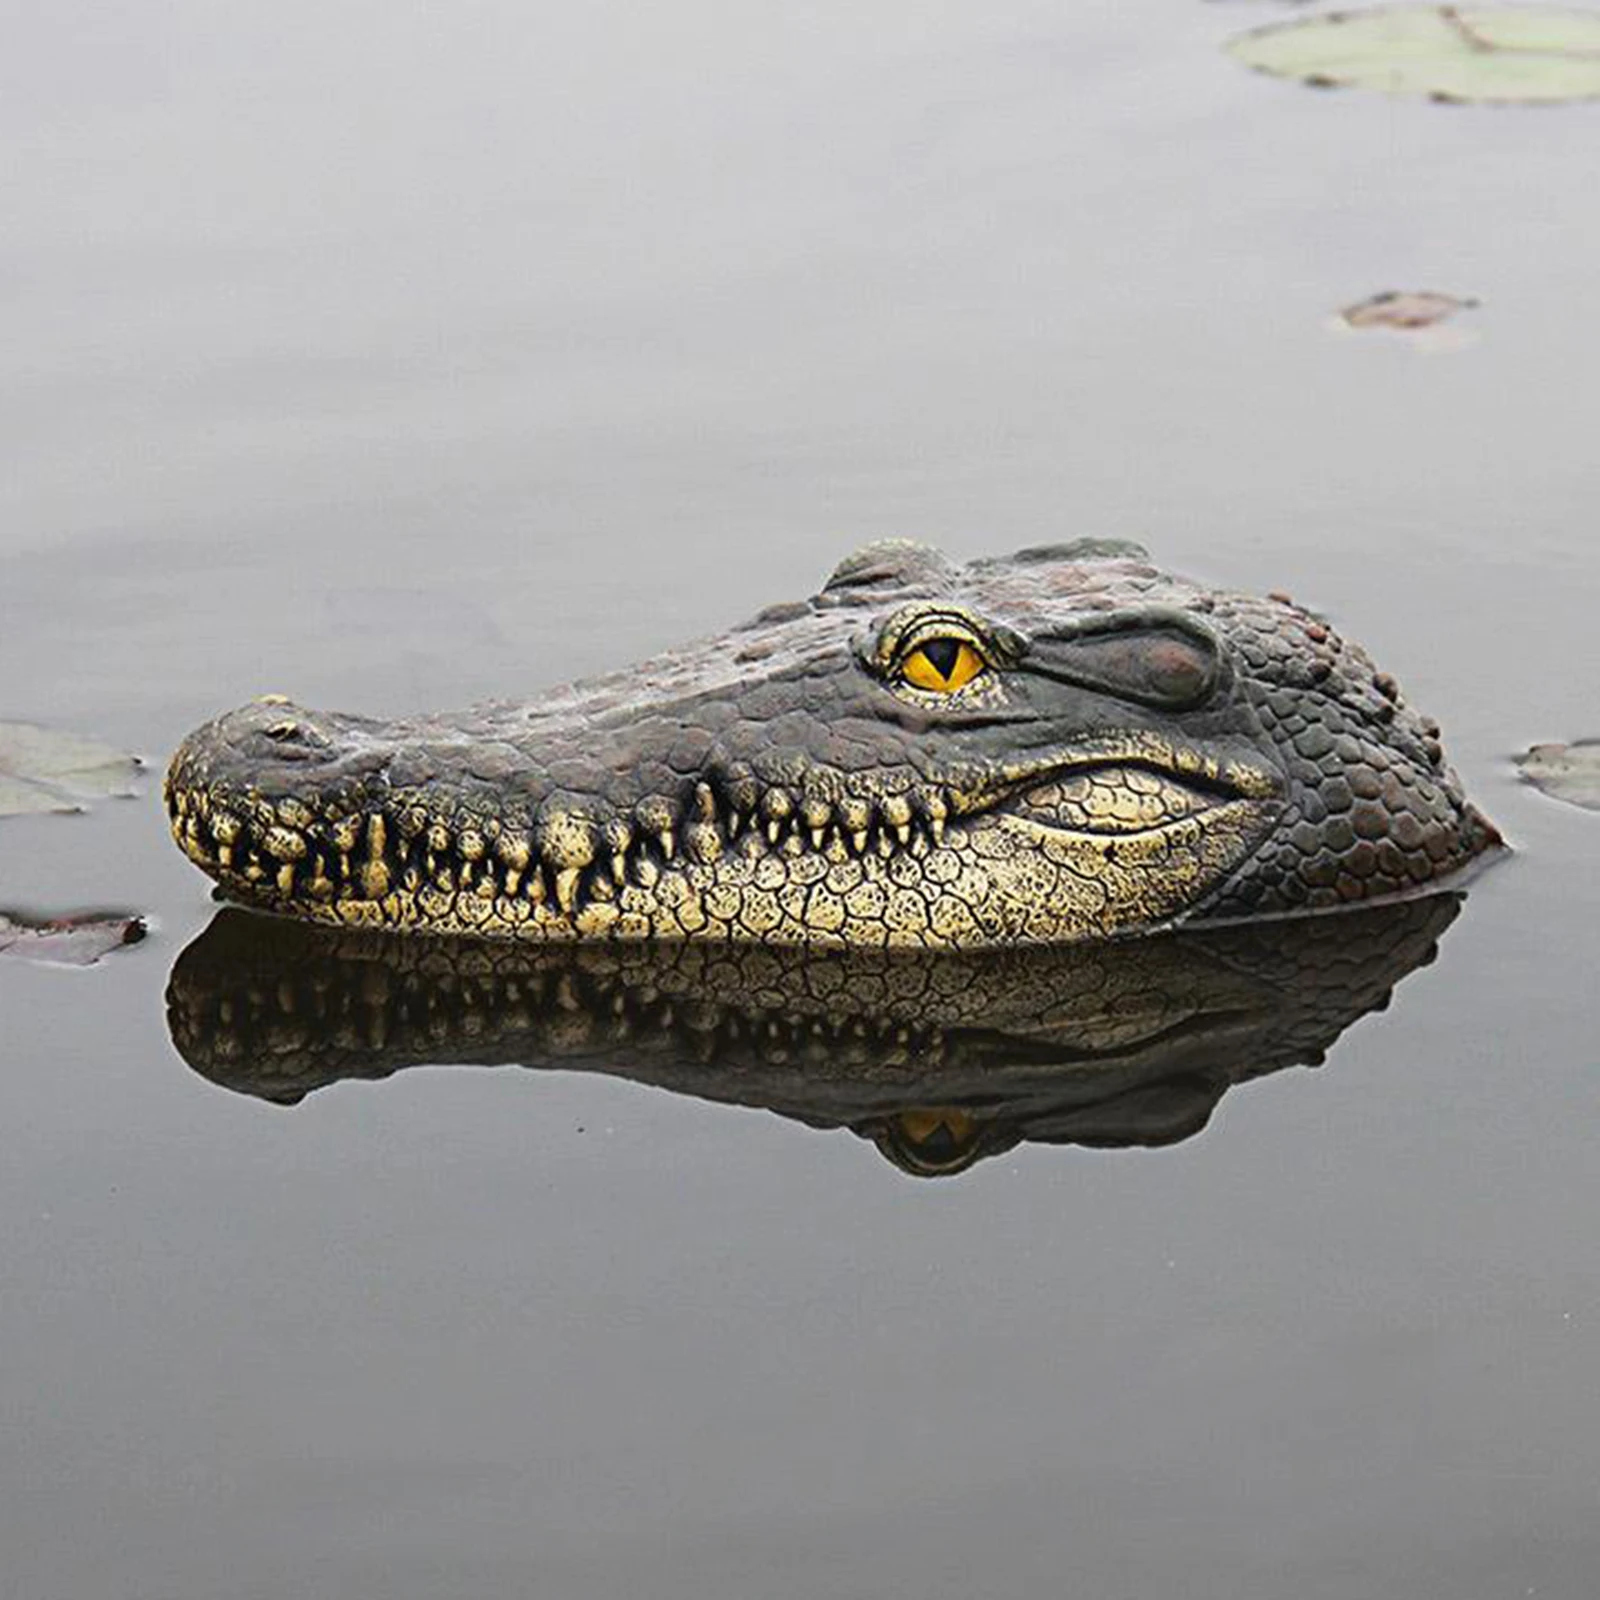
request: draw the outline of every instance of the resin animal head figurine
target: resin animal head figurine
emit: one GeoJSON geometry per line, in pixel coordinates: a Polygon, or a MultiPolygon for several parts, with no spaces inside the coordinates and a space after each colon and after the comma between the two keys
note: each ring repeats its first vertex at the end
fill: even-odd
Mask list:
{"type": "Polygon", "coordinates": [[[969,948],[1096,939],[1206,921],[1319,911],[1412,894],[1442,883],[1499,842],[1445,761],[1437,725],[1411,708],[1392,679],[1325,621],[1285,599],[1215,591],[1159,571],[1136,545],[1083,541],[960,564],[914,543],[871,544],[842,563],[815,596],[769,608],[739,627],[603,677],[458,712],[385,720],[311,710],[274,696],[220,717],[185,739],[167,773],[166,798],[177,843],[237,901],[331,924],[533,940],[702,939],[855,947],[969,948]]]}

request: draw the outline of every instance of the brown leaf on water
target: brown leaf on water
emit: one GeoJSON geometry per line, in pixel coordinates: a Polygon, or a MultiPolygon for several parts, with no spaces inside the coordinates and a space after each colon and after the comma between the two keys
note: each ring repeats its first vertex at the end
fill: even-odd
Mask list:
{"type": "Polygon", "coordinates": [[[1552,797],[1585,809],[1600,810],[1600,740],[1579,740],[1570,744],[1550,743],[1535,745],[1517,759],[1517,765],[1524,779],[1552,797]]]}
{"type": "Polygon", "coordinates": [[[143,764],[138,758],[95,740],[29,723],[0,721],[0,816],[34,813],[84,811],[92,800],[135,795],[143,764]]]}
{"type": "Polygon", "coordinates": [[[84,966],[95,964],[110,952],[143,939],[147,928],[142,918],[124,913],[86,913],[39,919],[12,910],[0,913],[0,960],[11,958],[61,965],[84,966]]]}
{"type": "Polygon", "coordinates": [[[1351,328],[1386,328],[1413,331],[1432,327],[1463,310],[1475,308],[1481,303],[1473,298],[1432,291],[1384,291],[1342,309],[1338,315],[1351,328]]]}

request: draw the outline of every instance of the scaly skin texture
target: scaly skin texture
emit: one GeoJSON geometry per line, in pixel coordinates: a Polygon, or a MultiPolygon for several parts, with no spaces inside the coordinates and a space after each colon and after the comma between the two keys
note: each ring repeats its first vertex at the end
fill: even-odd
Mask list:
{"type": "Polygon", "coordinates": [[[165,788],[175,839],[232,897],[266,909],[341,925],[541,940],[681,938],[856,947],[969,948],[1106,938],[1185,922],[1317,910],[1416,892],[1456,872],[1499,841],[1445,764],[1436,725],[1417,715],[1363,652],[1288,599],[1213,592],[1158,571],[1137,547],[1086,541],[960,565],[928,548],[895,541],[859,550],[811,600],[772,607],[741,627],[617,673],[521,700],[390,722],[311,711],[275,697],[199,728],[174,755],[165,788]]]}
{"type": "Polygon", "coordinates": [[[907,1172],[945,1176],[1024,1140],[1076,1144],[1168,1144],[1197,1132],[1230,1087],[1291,1065],[1318,1061],[1349,1024],[1387,1003],[1392,986],[1430,959],[1460,900],[1449,892],[1329,917],[1195,929],[1141,940],[940,954],[782,948],[715,942],[549,946],[433,941],[315,927],[226,908],[175,962],[167,992],[168,1022],[177,1051],[196,1071],[233,1090],[289,1106],[335,1081],[385,1078],[416,1064],[453,1062],[599,1072],[715,1101],[762,1108],[817,1128],[849,1127],[907,1172]]]}

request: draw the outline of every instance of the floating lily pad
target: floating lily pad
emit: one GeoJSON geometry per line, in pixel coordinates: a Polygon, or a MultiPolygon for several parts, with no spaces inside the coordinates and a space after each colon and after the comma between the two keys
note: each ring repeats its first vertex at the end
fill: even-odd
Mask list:
{"type": "Polygon", "coordinates": [[[15,958],[47,963],[77,966],[90,966],[120,947],[140,941],[147,930],[141,918],[124,914],[88,914],[38,920],[16,912],[0,912],[0,960],[15,958]]]}
{"type": "Polygon", "coordinates": [[[1360,87],[1398,95],[1420,95],[1443,101],[1512,104],[1554,103],[1600,97],[1600,12],[1549,6],[1471,5],[1399,5],[1327,13],[1258,28],[1229,40],[1226,50],[1250,68],[1317,87],[1360,87]]]}
{"type": "Polygon", "coordinates": [[[0,816],[30,813],[83,811],[93,799],[133,795],[142,764],[138,758],[93,740],[23,722],[0,722],[0,816]]]}
{"type": "Polygon", "coordinates": [[[1385,291],[1342,309],[1338,315],[1351,328],[1384,328],[1413,331],[1434,327],[1462,310],[1474,308],[1480,303],[1473,299],[1432,291],[1385,291]]]}
{"type": "Polygon", "coordinates": [[[1535,745],[1516,761],[1523,777],[1548,795],[1586,809],[1600,810],[1600,740],[1583,740],[1568,744],[1550,743],[1535,745]]]}

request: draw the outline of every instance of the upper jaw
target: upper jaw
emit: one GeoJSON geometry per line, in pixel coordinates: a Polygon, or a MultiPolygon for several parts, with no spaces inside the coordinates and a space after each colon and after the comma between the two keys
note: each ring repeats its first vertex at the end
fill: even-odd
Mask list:
{"type": "Polygon", "coordinates": [[[928,853],[942,844],[947,826],[978,827],[988,815],[1022,837],[1136,845],[1230,806],[1264,815],[1281,788],[1281,776],[1247,747],[1209,741],[1204,749],[1145,730],[1097,734],[1016,762],[958,762],[937,779],[898,764],[861,776],[815,763],[779,781],[713,747],[699,771],[684,774],[670,791],[642,789],[621,749],[595,767],[594,790],[580,794],[552,783],[552,773],[577,759],[557,735],[551,761],[490,741],[479,745],[443,719],[394,724],[323,714],[277,700],[254,703],[196,731],[174,756],[165,785],[174,836],[194,862],[246,901],[322,914],[408,891],[413,897],[471,889],[479,896],[533,900],[535,921],[579,925],[580,912],[631,887],[653,888],[663,872],[711,867],[732,853],[822,854],[833,860],[928,853]]]}

